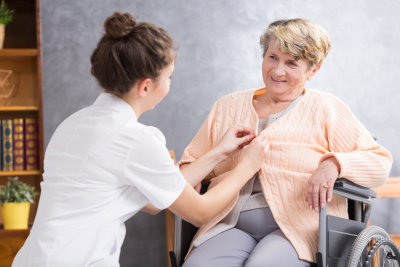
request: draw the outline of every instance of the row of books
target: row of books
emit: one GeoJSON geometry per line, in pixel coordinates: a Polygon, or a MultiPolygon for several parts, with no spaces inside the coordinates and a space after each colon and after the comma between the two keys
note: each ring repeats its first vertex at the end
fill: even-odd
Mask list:
{"type": "Polygon", "coordinates": [[[1,171],[13,171],[34,170],[38,170],[38,127],[36,118],[14,118],[12,119],[1,119],[0,123],[1,149],[1,171]]]}

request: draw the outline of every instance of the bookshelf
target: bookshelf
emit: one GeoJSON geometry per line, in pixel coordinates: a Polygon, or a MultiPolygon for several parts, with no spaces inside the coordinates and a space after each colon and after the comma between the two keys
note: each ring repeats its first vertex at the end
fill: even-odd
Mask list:
{"type": "Polygon", "coordinates": [[[38,51],[35,47],[35,49],[28,49],[30,48],[22,49],[9,49],[5,48],[0,50],[0,57],[10,57],[8,56],[17,57],[36,57],[38,53],[38,51]]]}
{"type": "MultiPolygon", "coordinates": [[[[41,38],[40,9],[40,0],[5,0],[7,4],[10,8],[15,10],[14,20],[6,26],[4,47],[0,51],[0,70],[12,70],[14,75],[12,82],[16,84],[16,89],[12,96],[5,101],[0,98],[0,119],[14,119],[18,118],[29,119],[34,119],[37,123],[37,167],[29,170],[0,170],[0,184],[6,184],[8,176],[19,176],[21,181],[35,186],[37,191],[40,192],[40,183],[42,178],[43,168],[43,130],[42,97],[42,87],[41,38]]],[[[0,218],[0,267],[6,266],[10,266],[15,255],[24,242],[28,235],[30,229],[24,230],[3,230],[1,215],[0,218]]],[[[37,210],[38,196],[31,208],[29,219],[29,225],[32,225],[37,210]]]]}

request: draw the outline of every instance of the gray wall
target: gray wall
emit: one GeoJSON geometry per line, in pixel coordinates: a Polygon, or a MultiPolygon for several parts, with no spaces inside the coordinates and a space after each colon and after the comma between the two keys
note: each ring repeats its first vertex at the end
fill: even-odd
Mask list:
{"type": "MultiPolygon", "coordinates": [[[[338,0],[334,1],[306,0],[239,0],[235,1],[219,0],[135,0],[96,1],[86,0],[41,0],[43,39],[43,63],[45,144],[47,144],[57,125],[70,114],[94,101],[100,90],[90,73],[89,57],[102,33],[102,22],[114,11],[122,10],[134,14],[139,21],[148,21],[167,29],[176,41],[179,51],[170,93],[158,107],[141,118],[141,122],[159,127],[166,134],[168,148],[175,150],[178,157],[196,132],[214,101],[230,92],[263,86],[261,76],[261,51],[258,44],[260,35],[268,24],[275,19],[301,17],[316,21],[325,27],[332,34],[333,48],[322,68],[314,78],[309,87],[334,93],[345,101],[361,121],[378,136],[379,142],[389,149],[395,158],[391,176],[400,176],[400,126],[400,97],[398,80],[400,76],[400,54],[398,50],[400,39],[400,1],[394,0],[338,0]]],[[[121,256],[121,266],[163,266],[165,262],[164,214],[153,217],[141,213],[127,222],[128,232],[121,256]]],[[[399,217],[395,218],[385,206],[397,209],[400,201],[378,202],[379,208],[374,212],[373,221],[399,233],[399,217]]]]}

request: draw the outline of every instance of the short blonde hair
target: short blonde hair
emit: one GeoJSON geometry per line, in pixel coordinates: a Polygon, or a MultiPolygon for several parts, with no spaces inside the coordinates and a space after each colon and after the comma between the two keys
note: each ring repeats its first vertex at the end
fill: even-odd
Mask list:
{"type": "Polygon", "coordinates": [[[260,39],[260,44],[263,50],[263,55],[264,57],[272,40],[277,40],[276,44],[278,49],[283,53],[293,56],[296,59],[304,59],[308,61],[310,67],[322,64],[330,50],[331,44],[330,36],[326,30],[321,26],[308,20],[296,18],[298,19],[280,20],[276,21],[270,24],[260,39]]]}

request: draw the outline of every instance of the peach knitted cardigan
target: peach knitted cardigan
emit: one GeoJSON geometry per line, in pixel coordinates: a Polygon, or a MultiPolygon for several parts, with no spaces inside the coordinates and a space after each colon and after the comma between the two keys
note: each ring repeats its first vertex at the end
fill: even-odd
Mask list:
{"type": "MultiPolygon", "coordinates": [[[[281,230],[296,249],[300,259],[312,262],[316,261],[315,257],[318,247],[318,213],[309,209],[305,200],[307,192],[308,181],[320,162],[329,157],[335,157],[340,165],[340,176],[367,187],[375,187],[384,183],[389,175],[392,163],[391,153],[376,143],[369,132],[356,118],[350,110],[341,100],[329,93],[305,89],[303,98],[294,107],[275,122],[263,130],[260,134],[266,135],[269,141],[269,152],[264,164],[258,173],[263,192],[274,217],[281,230]]],[[[223,97],[216,102],[194,138],[185,150],[179,164],[187,164],[199,157],[218,143],[227,129],[234,126],[245,126],[257,131],[258,117],[253,106],[252,101],[254,94],[260,91],[252,90],[236,92],[223,97]]],[[[211,175],[211,187],[226,176],[224,174],[235,166],[237,153],[215,167],[211,175]]],[[[328,207],[328,214],[347,218],[347,201],[343,198],[334,196],[328,207]]],[[[208,231],[231,211],[236,203],[237,197],[219,214],[207,223],[200,227],[194,239],[198,236],[208,231]]],[[[192,243],[189,253],[193,247],[192,243]]]]}

